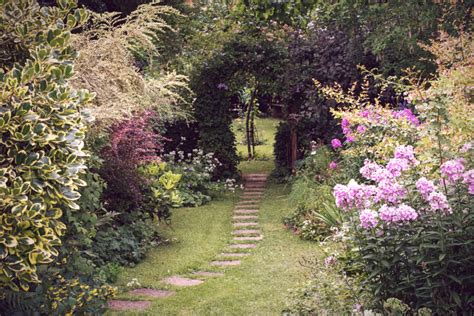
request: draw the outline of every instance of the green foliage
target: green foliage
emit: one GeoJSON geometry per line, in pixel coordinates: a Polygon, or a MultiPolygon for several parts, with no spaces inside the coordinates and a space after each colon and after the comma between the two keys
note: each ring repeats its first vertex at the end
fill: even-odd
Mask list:
{"type": "Polygon", "coordinates": [[[61,243],[60,239],[66,228],[61,218],[65,212],[78,209],[79,189],[87,184],[79,176],[85,170],[83,144],[85,128],[85,114],[80,108],[92,98],[88,92],[74,90],[69,87],[68,81],[73,75],[74,51],[69,44],[70,31],[82,24],[88,17],[83,10],[70,11],[74,8],[74,1],[58,1],[58,7],[44,8],[40,11],[35,2],[27,1],[1,1],[1,26],[11,32],[9,36],[28,52],[26,59],[3,70],[0,75],[0,84],[2,109],[0,115],[0,132],[2,141],[0,147],[0,207],[1,211],[0,220],[0,285],[11,289],[28,291],[31,283],[38,283],[37,266],[52,263],[58,255],[58,247],[61,243]]]}

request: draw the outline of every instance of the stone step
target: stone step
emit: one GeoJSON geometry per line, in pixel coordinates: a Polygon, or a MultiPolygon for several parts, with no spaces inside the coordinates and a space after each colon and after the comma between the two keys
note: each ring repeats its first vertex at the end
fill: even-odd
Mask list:
{"type": "Polygon", "coordinates": [[[244,236],[234,237],[233,240],[236,241],[258,241],[263,240],[263,236],[259,235],[261,236],[244,236]]]}
{"type": "Polygon", "coordinates": [[[233,220],[237,221],[244,220],[257,220],[258,218],[258,216],[252,215],[235,215],[234,217],[233,215],[233,220]]]}
{"type": "Polygon", "coordinates": [[[130,294],[137,295],[146,296],[154,298],[164,298],[177,294],[173,291],[163,290],[159,290],[147,288],[139,288],[133,290],[129,292],[130,294]]]}
{"type": "Polygon", "coordinates": [[[238,257],[243,257],[248,256],[251,254],[249,253],[242,252],[240,253],[222,253],[218,255],[221,257],[231,257],[229,258],[238,257]]]}
{"type": "Polygon", "coordinates": [[[170,285],[181,286],[193,286],[198,285],[203,283],[203,281],[201,280],[192,279],[178,276],[172,276],[167,278],[166,278],[162,281],[165,283],[170,285]]]}
{"type": "Polygon", "coordinates": [[[192,273],[194,275],[208,277],[215,277],[222,276],[225,274],[221,272],[220,272],[200,271],[196,271],[192,273]]]}
{"type": "Polygon", "coordinates": [[[260,224],[256,222],[237,222],[239,223],[234,223],[233,226],[236,227],[252,227],[257,226],[260,224]]]}
{"type": "Polygon", "coordinates": [[[241,209],[234,210],[234,213],[237,214],[258,214],[259,212],[259,210],[242,209],[241,209]]]}
{"type": "Polygon", "coordinates": [[[242,264],[240,260],[223,260],[221,261],[213,261],[212,260],[211,265],[216,266],[234,266],[242,264]]]}
{"type": "Polygon", "coordinates": [[[118,311],[141,311],[145,310],[151,305],[151,301],[138,301],[116,300],[108,300],[108,305],[111,310],[118,311]]]}
{"type": "Polygon", "coordinates": [[[243,235],[256,234],[260,234],[260,230],[256,229],[242,229],[240,230],[236,230],[231,233],[234,235],[243,235]]]}
{"type": "Polygon", "coordinates": [[[251,249],[256,248],[257,245],[255,244],[233,244],[229,246],[230,248],[235,249],[251,249]]]}

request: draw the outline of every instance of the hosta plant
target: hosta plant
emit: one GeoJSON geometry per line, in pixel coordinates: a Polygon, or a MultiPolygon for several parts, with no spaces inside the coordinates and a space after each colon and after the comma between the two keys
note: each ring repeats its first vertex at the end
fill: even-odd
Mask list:
{"type": "Polygon", "coordinates": [[[91,99],[89,92],[71,89],[68,83],[74,73],[72,63],[76,55],[69,43],[71,31],[82,24],[88,16],[80,9],[73,10],[75,1],[61,0],[56,7],[39,7],[35,1],[28,0],[10,1],[0,1],[0,26],[17,45],[14,49],[23,51],[25,58],[0,71],[0,189],[0,287],[8,287],[13,290],[29,290],[31,283],[38,283],[37,267],[54,261],[58,254],[58,247],[61,243],[60,239],[66,228],[61,219],[65,209],[78,209],[79,188],[87,184],[79,176],[85,170],[83,144],[85,125],[85,117],[81,107],[91,99]]]}

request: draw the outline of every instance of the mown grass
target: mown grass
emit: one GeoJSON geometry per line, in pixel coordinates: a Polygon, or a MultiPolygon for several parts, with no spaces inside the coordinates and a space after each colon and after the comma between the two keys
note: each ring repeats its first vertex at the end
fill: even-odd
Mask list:
{"type": "Polygon", "coordinates": [[[273,147],[277,124],[279,124],[280,120],[272,118],[256,118],[256,126],[259,140],[260,140],[264,143],[256,146],[256,159],[249,161],[247,160],[248,154],[247,147],[243,142],[245,138],[245,123],[243,120],[239,119],[234,120],[232,128],[236,136],[237,144],[237,151],[242,160],[238,168],[244,173],[266,172],[270,172],[274,169],[273,152],[273,147]]]}
{"type": "MultiPolygon", "coordinates": [[[[119,284],[123,284],[135,277],[143,286],[162,289],[171,288],[177,292],[174,296],[163,299],[153,299],[151,308],[142,314],[155,315],[280,315],[285,306],[285,302],[289,289],[294,287],[304,279],[304,268],[298,263],[302,256],[313,256],[317,254],[313,243],[300,240],[282,225],[281,219],[287,212],[286,208],[288,189],[284,185],[270,184],[261,203],[260,223],[264,238],[240,266],[224,269],[209,266],[208,262],[224,249],[231,236],[231,217],[234,199],[218,200],[200,208],[176,210],[173,216],[174,221],[172,235],[179,240],[165,246],[161,246],[151,252],[145,261],[135,268],[126,270],[121,276],[119,284]],[[217,278],[208,278],[205,283],[194,287],[180,288],[165,286],[159,281],[165,277],[176,274],[187,275],[194,270],[220,270],[226,270],[225,275],[217,278]]],[[[121,298],[139,299],[122,293],[121,298]]]]}

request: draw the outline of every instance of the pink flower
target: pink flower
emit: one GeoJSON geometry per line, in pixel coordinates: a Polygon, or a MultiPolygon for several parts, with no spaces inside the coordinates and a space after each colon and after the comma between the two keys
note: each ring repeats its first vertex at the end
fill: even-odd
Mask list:
{"type": "Polygon", "coordinates": [[[429,197],[430,194],[436,190],[436,187],[433,182],[429,180],[424,177],[421,177],[416,183],[416,187],[422,196],[425,200],[429,197]]]}
{"type": "Polygon", "coordinates": [[[379,209],[379,216],[382,221],[389,223],[393,223],[406,222],[418,219],[418,213],[411,207],[405,204],[402,204],[397,207],[390,206],[384,205],[379,209]]]}
{"type": "Polygon", "coordinates": [[[358,125],[357,130],[358,133],[362,134],[366,131],[366,127],[363,125],[358,125]]]}
{"type": "Polygon", "coordinates": [[[336,138],[334,138],[333,140],[332,138],[331,144],[334,150],[335,149],[342,147],[342,144],[340,140],[336,138]]]}
{"type": "Polygon", "coordinates": [[[359,216],[359,218],[361,225],[364,229],[368,229],[373,228],[377,225],[378,221],[377,216],[378,218],[378,213],[372,210],[368,209],[363,209],[365,210],[362,210],[359,216]]]}
{"type": "Polygon", "coordinates": [[[333,170],[337,168],[338,166],[336,162],[332,161],[331,161],[329,165],[329,168],[333,170]]]}
{"type": "Polygon", "coordinates": [[[390,180],[383,180],[378,183],[377,190],[377,195],[376,197],[377,201],[385,201],[390,203],[395,204],[399,203],[406,197],[407,191],[404,187],[397,183],[390,180]]]}
{"type": "Polygon", "coordinates": [[[405,146],[406,145],[400,145],[395,148],[394,158],[404,159],[414,165],[418,164],[418,162],[415,157],[414,154],[413,146],[409,145],[405,146]]]}
{"type": "Polygon", "coordinates": [[[427,200],[430,205],[431,209],[434,211],[440,210],[448,214],[452,213],[452,210],[448,203],[446,196],[442,193],[438,192],[433,192],[428,196],[427,200]]]}
{"type": "Polygon", "coordinates": [[[407,170],[410,168],[408,160],[401,158],[392,158],[388,163],[386,167],[389,172],[395,177],[399,177],[402,173],[402,172],[407,170]]]}
{"type": "Polygon", "coordinates": [[[468,185],[468,190],[470,194],[474,194],[474,169],[471,169],[463,174],[463,183],[467,185],[468,185]]]}
{"type": "Polygon", "coordinates": [[[463,173],[465,169],[463,164],[464,160],[462,159],[454,159],[456,160],[451,160],[446,162],[441,165],[441,171],[442,175],[446,176],[450,182],[455,182],[460,179],[462,178],[462,173],[463,173]]]}

